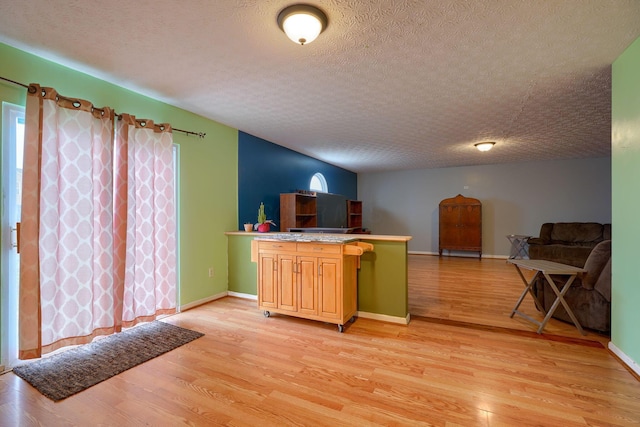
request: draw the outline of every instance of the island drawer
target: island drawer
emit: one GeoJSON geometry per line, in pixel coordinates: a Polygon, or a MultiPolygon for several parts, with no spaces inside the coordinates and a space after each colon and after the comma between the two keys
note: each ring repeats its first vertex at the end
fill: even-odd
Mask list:
{"type": "Polygon", "coordinates": [[[275,250],[280,251],[296,251],[296,242],[289,242],[267,241],[259,241],[259,251],[273,251],[275,250]]]}
{"type": "Polygon", "coordinates": [[[315,243],[297,243],[297,249],[299,252],[316,253],[339,254],[341,253],[341,245],[337,244],[323,244],[313,242],[315,243]]]}

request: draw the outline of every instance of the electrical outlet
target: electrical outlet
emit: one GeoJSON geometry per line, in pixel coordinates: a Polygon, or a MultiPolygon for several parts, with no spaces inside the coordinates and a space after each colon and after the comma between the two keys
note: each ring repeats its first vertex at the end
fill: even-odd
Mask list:
{"type": "Polygon", "coordinates": [[[211,279],[214,275],[214,271],[213,267],[210,267],[208,270],[208,275],[211,279]]]}

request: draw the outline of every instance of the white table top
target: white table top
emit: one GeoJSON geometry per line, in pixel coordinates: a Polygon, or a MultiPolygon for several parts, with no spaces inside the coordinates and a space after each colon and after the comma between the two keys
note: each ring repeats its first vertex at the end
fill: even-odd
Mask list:
{"type": "Polygon", "coordinates": [[[545,260],[519,259],[508,259],[507,261],[520,267],[530,270],[540,271],[549,274],[569,274],[571,275],[581,273],[586,273],[585,269],[563,264],[545,260]]]}

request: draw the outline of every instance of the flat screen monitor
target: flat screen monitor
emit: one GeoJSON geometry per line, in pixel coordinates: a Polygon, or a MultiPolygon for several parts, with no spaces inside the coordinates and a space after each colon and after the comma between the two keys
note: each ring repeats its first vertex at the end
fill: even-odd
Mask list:
{"type": "Polygon", "coordinates": [[[317,213],[317,226],[323,228],[346,228],[348,224],[347,221],[347,197],[343,195],[328,193],[321,193],[316,193],[317,213]]]}

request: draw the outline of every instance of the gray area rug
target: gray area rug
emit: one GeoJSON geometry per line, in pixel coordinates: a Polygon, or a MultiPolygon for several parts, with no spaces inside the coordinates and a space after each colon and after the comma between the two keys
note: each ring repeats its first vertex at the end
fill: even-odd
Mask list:
{"type": "Polygon", "coordinates": [[[183,345],[200,337],[205,334],[158,321],[147,323],[52,356],[14,368],[13,372],[28,382],[44,395],[54,401],[60,401],[122,372],[183,345]]]}

